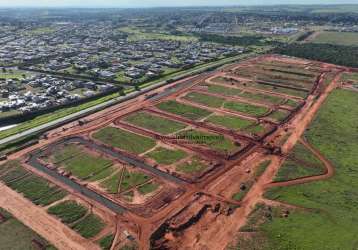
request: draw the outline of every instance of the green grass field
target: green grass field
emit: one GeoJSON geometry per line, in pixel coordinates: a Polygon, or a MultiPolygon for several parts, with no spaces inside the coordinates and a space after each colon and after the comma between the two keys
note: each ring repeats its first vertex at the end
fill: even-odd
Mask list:
{"type": "Polygon", "coordinates": [[[140,172],[124,170],[126,171],[123,173],[123,177],[120,186],[120,191],[124,191],[129,189],[133,187],[144,183],[151,179],[150,178],[150,177],[140,172]]]}
{"type": "Polygon", "coordinates": [[[0,72],[0,79],[15,79],[19,80],[24,78],[29,75],[28,74],[24,72],[20,71],[15,71],[11,72],[0,72]]]}
{"type": "Polygon", "coordinates": [[[1,208],[0,209],[0,214],[4,217],[4,221],[0,223],[0,249],[3,250],[38,250],[39,248],[33,244],[32,240],[35,240],[41,244],[46,250],[52,250],[57,249],[52,246],[44,239],[35,232],[23,224],[14,217],[9,213],[1,208]]]}
{"type": "Polygon", "coordinates": [[[222,126],[228,129],[237,130],[243,130],[247,127],[254,124],[256,122],[252,121],[243,119],[243,118],[232,116],[213,115],[209,117],[204,121],[217,125],[222,126]]]}
{"type": "Polygon", "coordinates": [[[91,238],[95,236],[100,233],[105,226],[105,224],[102,219],[98,216],[94,214],[90,214],[72,226],[72,228],[82,236],[85,238],[91,238]]]}
{"type": "Polygon", "coordinates": [[[241,94],[242,92],[242,90],[235,88],[226,87],[218,85],[208,85],[208,89],[207,90],[208,92],[216,94],[220,94],[228,96],[236,96],[241,94]]]}
{"type": "Polygon", "coordinates": [[[0,171],[0,180],[8,186],[14,190],[18,192],[23,194],[25,198],[29,199],[31,201],[35,204],[45,206],[63,198],[67,195],[67,192],[61,189],[57,186],[29,172],[22,167],[19,162],[15,161],[11,161],[1,166],[0,171]]]}
{"type": "Polygon", "coordinates": [[[352,81],[357,87],[358,85],[358,73],[344,73],[342,77],[342,80],[347,81],[352,81]]]}
{"type": "Polygon", "coordinates": [[[221,153],[229,153],[234,151],[239,148],[240,148],[240,145],[237,145],[232,141],[220,135],[216,134],[209,133],[196,130],[186,130],[188,131],[183,131],[177,134],[180,136],[184,136],[185,140],[190,141],[190,143],[201,145],[204,145],[213,150],[217,151],[221,153]]]}
{"type": "Polygon", "coordinates": [[[280,168],[274,180],[277,181],[283,181],[309,176],[323,174],[325,170],[324,165],[307,149],[300,143],[297,143],[293,150],[290,154],[288,159],[285,162],[280,168]],[[293,159],[290,157],[295,157],[293,159]],[[294,159],[298,160],[295,161],[294,159]]]}
{"type": "Polygon", "coordinates": [[[308,92],[306,91],[302,91],[286,88],[276,86],[261,84],[256,84],[252,86],[259,89],[261,89],[271,91],[279,93],[281,93],[294,96],[305,98],[308,94],[308,92]]]}
{"type": "Polygon", "coordinates": [[[224,100],[226,99],[213,96],[207,95],[201,93],[195,92],[191,92],[184,96],[184,99],[192,102],[204,105],[209,107],[216,108],[220,108],[223,104],[226,101],[224,100]]]}
{"type": "Polygon", "coordinates": [[[108,193],[115,194],[118,192],[120,181],[121,175],[121,171],[119,171],[108,178],[104,180],[100,183],[100,186],[106,189],[108,193]]]}
{"type": "Polygon", "coordinates": [[[237,102],[228,102],[224,104],[224,108],[230,110],[246,114],[256,117],[261,116],[267,113],[269,110],[268,108],[259,106],[256,106],[249,104],[237,102]]]}
{"type": "Polygon", "coordinates": [[[208,167],[197,157],[195,156],[186,162],[181,164],[176,167],[176,171],[181,172],[187,174],[194,173],[194,174],[202,171],[206,169],[208,167]]]}
{"type": "Polygon", "coordinates": [[[284,99],[280,97],[258,93],[244,92],[240,94],[240,98],[241,97],[252,100],[258,101],[262,101],[274,104],[280,104],[284,102],[284,99]]]}
{"type": "Polygon", "coordinates": [[[108,235],[102,238],[98,241],[98,243],[100,246],[102,250],[110,250],[114,239],[116,237],[112,234],[111,234],[109,235],[108,235]]]}
{"type": "Polygon", "coordinates": [[[112,127],[106,127],[93,134],[94,139],[98,140],[105,144],[127,151],[132,153],[139,154],[143,153],[154,147],[156,143],[153,139],[135,134],[124,130],[112,127]]]}
{"type": "Polygon", "coordinates": [[[185,128],[186,126],[185,124],[171,120],[158,116],[145,112],[138,112],[136,113],[132,113],[123,120],[131,124],[157,132],[161,134],[166,135],[174,133],[185,128]]]}
{"type": "Polygon", "coordinates": [[[321,32],[316,36],[312,42],[315,43],[323,43],[340,45],[353,46],[358,46],[358,33],[354,32],[334,32],[325,31],[321,32]]]}
{"type": "Polygon", "coordinates": [[[147,183],[143,185],[138,188],[139,193],[143,195],[149,194],[155,191],[159,188],[159,184],[158,184],[154,182],[150,182],[152,183],[147,183]]]}
{"type": "Polygon", "coordinates": [[[187,153],[181,150],[170,150],[165,148],[159,147],[161,148],[156,148],[156,149],[148,153],[147,156],[153,159],[159,164],[170,165],[178,161],[179,161],[187,156],[187,153]]]}
{"type": "Polygon", "coordinates": [[[259,230],[266,236],[270,249],[334,250],[339,249],[355,249],[357,245],[358,225],[358,192],[358,184],[356,180],[358,173],[358,157],[356,153],[358,149],[358,99],[356,93],[345,90],[336,90],[330,95],[325,103],[321,108],[317,116],[305,134],[308,141],[326,157],[330,160],[335,167],[336,173],[331,179],[294,186],[269,190],[266,196],[269,198],[312,209],[305,211],[296,211],[291,213],[288,218],[275,217],[262,225],[259,230]]]}
{"type": "Polygon", "coordinates": [[[64,223],[66,224],[70,224],[77,221],[85,216],[88,210],[87,208],[80,204],[74,201],[68,200],[66,201],[65,201],[50,207],[48,210],[48,213],[57,217],[64,223]]]}
{"type": "Polygon", "coordinates": [[[198,120],[203,118],[211,114],[211,112],[203,109],[188,105],[180,103],[171,100],[169,101],[163,102],[157,105],[156,107],[163,111],[167,112],[184,117],[191,120],[198,120]]]}
{"type": "Polygon", "coordinates": [[[59,149],[54,152],[54,158],[56,163],[62,167],[67,171],[71,172],[71,174],[81,179],[81,180],[85,180],[91,178],[100,173],[108,168],[112,165],[112,161],[108,159],[99,156],[91,155],[80,147],[74,144],[70,144],[63,147],[59,149]]]}
{"type": "Polygon", "coordinates": [[[267,116],[267,118],[271,118],[278,122],[282,122],[283,121],[288,117],[289,113],[286,111],[281,110],[277,110],[271,113],[271,114],[267,116]]]}

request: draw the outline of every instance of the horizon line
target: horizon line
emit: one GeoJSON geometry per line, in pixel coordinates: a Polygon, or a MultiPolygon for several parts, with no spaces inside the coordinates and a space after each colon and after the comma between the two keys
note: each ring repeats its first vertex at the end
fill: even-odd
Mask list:
{"type": "Polygon", "coordinates": [[[9,9],[22,8],[36,9],[43,8],[48,8],[52,9],[65,8],[88,9],[99,8],[106,9],[110,8],[117,9],[126,9],[130,8],[137,9],[142,9],[165,8],[211,8],[220,7],[224,8],[231,7],[243,7],[266,6],[331,6],[354,5],[358,5],[358,3],[338,3],[306,4],[296,4],[292,3],[284,4],[272,4],[269,3],[265,4],[250,4],[230,5],[232,4],[226,5],[182,5],[172,6],[168,5],[148,6],[134,6],[126,5],[128,6],[108,5],[91,5],[87,6],[79,5],[34,5],[0,5],[0,10],[5,8],[9,9]]]}

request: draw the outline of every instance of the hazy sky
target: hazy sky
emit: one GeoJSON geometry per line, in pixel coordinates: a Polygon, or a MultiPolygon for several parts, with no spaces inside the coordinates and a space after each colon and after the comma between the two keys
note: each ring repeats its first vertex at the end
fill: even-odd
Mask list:
{"type": "Polygon", "coordinates": [[[108,7],[147,7],[170,6],[199,6],[236,5],[255,5],[278,4],[354,4],[354,3],[358,4],[358,0],[284,0],[286,1],[278,0],[0,0],[0,6],[13,7],[24,6],[31,7],[45,7],[43,6],[52,7],[101,7],[99,6],[108,7]]]}

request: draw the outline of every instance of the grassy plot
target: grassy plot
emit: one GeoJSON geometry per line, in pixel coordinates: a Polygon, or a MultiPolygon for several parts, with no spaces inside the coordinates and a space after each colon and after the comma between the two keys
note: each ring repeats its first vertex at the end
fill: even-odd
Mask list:
{"type": "Polygon", "coordinates": [[[334,44],[339,45],[354,46],[358,46],[358,33],[354,32],[335,32],[325,31],[319,33],[312,42],[315,43],[319,43],[334,44]]]}
{"type": "Polygon", "coordinates": [[[197,173],[202,171],[206,169],[207,167],[207,165],[199,158],[195,156],[189,160],[184,163],[181,164],[176,167],[176,171],[188,174],[193,173],[197,173]]]}
{"type": "Polygon", "coordinates": [[[186,126],[185,124],[171,120],[145,112],[138,112],[129,115],[123,120],[131,124],[151,130],[165,135],[170,134],[177,132],[177,131],[185,128],[186,126]]]}
{"type": "Polygon", "coordinates": [[[72,226],[72,228],[85,238],[91,238],[95,236],[102,231],[102,230],[105,226],[105,224],[102,220],[101,218],[94,214],[90,214],[72,226]]]}
{"type": "Polygon", "coordinates": [[[268,102],[274,104],[279,104],[283,103],[284,99],[280,97],[269,95],[264,94],[260,93],[255,93],[247,92],[248,91],[241,93],[240,96],[241,97],[253,100],[259,101],[263,101],[268,102]]]}
{"type": "Polygon", "coordinates": [[[148,153],[147,156],[155,160],[158,164],[162,164],[169,165],[181,160],[182,159],[186,157],[187,155],[184,151],[180,150],[172,150],[160,147],[161,148],[156,148],[156,149],[148,153]]]}
{"type": "Polygon", "coordinates": [[[121,171],[119,171],[111,176],[100,183],[100,186],[106,189],[107,191],[108,192],[113,194],[118,192],[120,181],[121,175],[121,171]]]}
{"type": "Polygon", "coordinates": [[[267,116],[267,118],[271,118],[278,122],[281,122],[285,120],[289,115],[290,114],[286,111],[281,110],[277,110],[271,113],[271,114],[267,116]]]}
{"type": "Polygon", "coordinates": [[[188,131],[183,131],[178,134],[178,135],[191,143],[200,145],[204,145],[212,149],[221,153],[229,153],[241,147],[239,146],[241,145],[234,144],[236,143],[228,139],[223,136],[216,134],[209,133],[196,130],[186,130],[188,131]]]}
{"type": "Polygon", "coordinates": [[[123,175],[123,177],[120,186],[120,191],[124,191],[129,189],[133,187],[144,183],[150,180],[150,177],[144,174],[144,173],[133,171],[129,171],[126,169],[123,175]]]}
{"type": "Polygon", "coordinates": [[[257,116],[261,116],[265,114],[269,111],[269,109],[265,107],[257,106],[249,104],[237,102],[228,102],[224,104],[224,108],[230,110],[239,112],[257,117],[257,116]]]}
{"type": "Polygon", "coordinates": [[[317,158],[307,149],[300,143],[297,143],[294,148],[292,152],[290,153],[289,157],[285,162],[280,168],[275,178],[275,181],[284,181],[303,177],[315,175],[323,174],[325,169],[323,163],[320,162],[318,158],[317,158]],[[299,160],[293,160],[297,158],[299,160]],[[294,159],[291,158],[294,157],[294,159]]]}
{"type": "Polygon", "coordinates": [[[242,118],[234,116],[227,116],[217,115],[213,115],[209,117],[204,121],[217,125],[222,126],[228,129],[237,130],[241,130],[245,128],[254,124],[255,123],[254,121],[246,120],[242,118]]]}
{"type": "Polygon", "coordinates": [[[66,145],[61,149],[57,150],[54,154],[54,159],[55,157],[56,162],[61,162],[60,164],[65,170],[71,172],[75,176],[83,180],[90,178],[100,173],[112,165],[112,161],[108,159],[99,156],[91,155],[79,146],[74,144],[66,145]],[[73,155],[71,157],[67,158],[69,155],[73,155]]]}
{"type": "Polygon", "coordinates": [[[24,249],[29,250],[35,250],[40,249],[32,242],[35,241],[39,243],[44,247],[42,249],[50,250],[51,249],[56,249],[52,246],[44,239],[36,233],[16,219],[9,213],[4,210],[0,208],[0,214],[4,217],[4,221],[0,223],[0,249],[5,250],[20,250],[24,249]]]}
{"type": "Polygon", "coordinates": [[[204,105],[209,107],[216,108],[220,108],[223,104],[226,101],[224,100],[226,99],[213,96],[207,95],[201,93],[195,92],[190,92],[183,98],[186,100],[196,103],[204,105]]]}
{"type": "Polygon", "coordinates": [[[207,91],[211,93],[220,94],[230,96],[235,96],[239,95],[242,91],[242,90],[235,88],[231,88],[218,85],[207,85],[208,87],[207,91]]]}
{"type": "Polygon", "coordinates": [[[159,184],[158,184],[154,182],[150,182],[152,183],[147,183],[143,185],[138,188],[139,193],[142,193],[140,194],[145,195],[151,193],[155,191],[159,188],[159,184]]]}
{"type": "Polygon", "coordinates": [[[288,106],[294,108],[295,108],[299,106],[301,104],[299,102],[289,99],[283,104],[288,106]]]}
{"type": "Polygon", "coordinates": [[[76,202],[74,201],[68,200],[61,203],[57,204],[53,206],[48,209],[48,213],[57,217],[63,222],[66,224],[70,224],[84,217],[86,214],[88,210],[87,208],[76,202]]]}
{"type": "Polygon", "coordinates": [[[171,100],[169,101],[163,102],[157,105],[156,107],[166,112],[172,113],[176,115],[182,116],[188,119],[193,120],[198,120],[203,118],[211,114],[211,112],[203,109],[188,105],[180,103],[171,100]]]}
{"type": "Polygon", "coordinates": [[[108,145],[136,154],[140,154],[147,151],[155,146],[156,144],[154,140],[150,138],[142,136],[120,129],[112,127],[106,127],[93,134],[94,138],[108,145]]]}
{"type": "Polygon", "coordinates": [[[0,180],[4,182],[8,186],[14,190],[24,195],[24,197],[30,200],[35,204],[45,206],[63,198],[67,195],[67,192],[61,189],[57,186],[51,183],[46,180],[32,174],[26,170],[22,168],[19,162],[15,161],[11,161],[2,166],[0,172],[0,180]]]}
{"type": "Polygon", "coordinates": [[[336,173],[331,179],[294,186],[269,190],[266,197],[313,209],[313,212],[296,212],[291,214],[288,219],[279,218],[265,223],[260,229],[265,233],[271,245],[276,249],[313,249],[320,250],[355,249],[357,245],[358,225],[358,184],[356,180],[358,175],[358,157],[356,153],[358,149],[358,101],[356,93],[344,90],[336,90],[330,95],[305,135],[308,141],[335,165],[336,173]]]}
{"type": "Polygon", "coordinates": [[[108,235],[102,238],[98,241],[98,243],[100,246],[102,250],[110,250],[114,239],[116,237],[112,234],[111,234],[109,235],[108,235]]]}
{"type": "Polygon", "coordinates": [[[260,83],[250,82],[251,83],[246,83],[236,84],[237,86],[244,87],[248,87],[256,89],[261,90],[269,91],[278,93],[287,94],[293,96],[301,97],[304,98],[306,97],[308,93],[307,91],[303,91],[287,88],[260,83]]]}

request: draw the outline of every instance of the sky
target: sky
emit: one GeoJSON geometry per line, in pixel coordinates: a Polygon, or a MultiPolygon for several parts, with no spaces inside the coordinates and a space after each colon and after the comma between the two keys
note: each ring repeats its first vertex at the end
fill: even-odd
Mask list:
{"type": "Polygon", "coordinates": [[[208,6],[241,5],[258,5],[281,4],[358,4],[358,0],[284,0],[286,1],[278,0],[35,0],[0,0],[0,7],[121,7],[143,7],[182,6],[208,6]]]}

